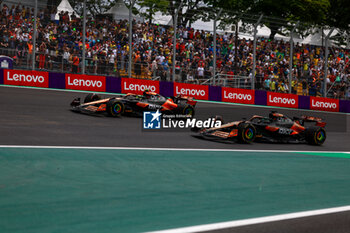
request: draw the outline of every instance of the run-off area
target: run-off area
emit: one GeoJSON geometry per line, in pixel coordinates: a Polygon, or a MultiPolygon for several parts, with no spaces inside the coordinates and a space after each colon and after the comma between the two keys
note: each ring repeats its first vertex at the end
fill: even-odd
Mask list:
{"type": "Polygon", "coordinates": [[[349,169],[350,165],[349,154],[343,153],[327,153],[263,152],[187,150],[115,149],[49,148],[1,147],[0,155],[0,232],[135,232],[154,231],[237,220],[350,205],[349,169]]]}

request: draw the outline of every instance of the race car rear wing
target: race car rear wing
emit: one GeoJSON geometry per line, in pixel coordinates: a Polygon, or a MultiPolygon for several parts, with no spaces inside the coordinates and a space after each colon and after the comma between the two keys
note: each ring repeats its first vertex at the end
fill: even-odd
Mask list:
{"type": "Polygon", "coordinates": [[[193,106],[193,108],[196,104],[198,102],[194,100],[193,97],[186,96],[182,95],[178,95],[174,97],[171,98],[174,100],[187,100],[187,102],[186,103],[193,106]]]}
{"type": "Polygon", "coordinates": [[[300,117],[296,117],[295,120],[297,120],[301,123],[300,124],[304,125],[305,122],[315,122],[316,124],[316,126],[323,127],[327,126],[326,125],[326,122],[323,121],[322,118],[310,116],[304,116],[306,115],[300,117]]]}

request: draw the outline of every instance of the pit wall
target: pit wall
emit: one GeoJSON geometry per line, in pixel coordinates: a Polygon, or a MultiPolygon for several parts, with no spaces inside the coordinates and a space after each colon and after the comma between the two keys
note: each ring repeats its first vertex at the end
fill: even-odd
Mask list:
{"type": "Polygon", "coordinates": [[[350,101],[326,98],[307,96],[300,96],[292,94],[286,94],[271,92],[260,90],[249,90],[224,87],[178,83],[140,79],[119,78],[107,76],[97,76],[59,73],[36,71],[20,70],[0,69],[0,84],[8,85],[37,87],[61,89],[81,90],[97,92],[124,93],[131,93],[140,94],[147,89],[151,91],[159,93],[165,96],[174,96],[180,94],[193,97],[200,100],[205,100],[227,102],[245,104],[270,106],[325,111],[350,113],[350,101]]]}

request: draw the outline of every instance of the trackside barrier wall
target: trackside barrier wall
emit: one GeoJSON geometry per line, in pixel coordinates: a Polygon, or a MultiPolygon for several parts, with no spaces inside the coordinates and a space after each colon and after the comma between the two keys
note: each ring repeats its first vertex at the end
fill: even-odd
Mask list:
{"type": "Polygon", "coordinates": [[[4,73],[2,69],[0,69],[0,84],[4,84],[4,80],[3,75],[4,73]]]}
{"type": "Polygon", "coordinates": [[[223,87],[203,85],[167,82],[163,81],[155,81],[142,79],[120,78],[105,76],[80,75],[37,71],[0,69],[0,84],[8,85],[21,86],[39,87],[61,89],[84,90],[98,92],[121,93],[130,93],[141,94],[146,89],[151,91],[158,92],[165,96],[172,96],[180,94],[194,97],[195,99],[236,103],[269,106],[285,107],[289,108],[318,110],[325,111],[350,113],[350,101],[326,98],[307,96],[300,96],[292,94],[285,94],[260,90],[251,90],[223,87]]]}

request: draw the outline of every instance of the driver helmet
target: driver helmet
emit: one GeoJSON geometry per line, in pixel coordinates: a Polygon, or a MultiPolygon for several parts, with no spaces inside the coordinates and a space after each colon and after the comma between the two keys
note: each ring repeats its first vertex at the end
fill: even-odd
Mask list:
{"type": "Polygon", "coordinates": [[[155,96],[158,95],[154,92],[148,91],[150,90],[146,90],[143,92],[143,96],[148,99],[155,98],[155,96]]]}
{"type": "Polygon", "coordinates": [[[269,118],[274,121],[278,120],[277,119],[276,113],[277,112],[273,111],[269,113],[269,118]]]}
{"type": "Polygon", "coordinates": [[[152,96],[149,94],[149,90],[147,89],[143,92],[143,96],[148,99],[152,96]]]}

